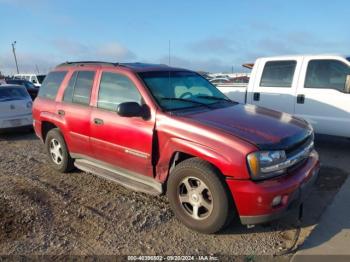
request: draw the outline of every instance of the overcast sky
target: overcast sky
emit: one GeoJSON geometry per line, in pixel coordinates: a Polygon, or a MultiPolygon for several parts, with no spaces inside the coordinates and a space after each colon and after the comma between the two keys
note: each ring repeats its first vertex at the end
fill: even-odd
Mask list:
{"type": "Polygon", "coordinates": [[[42,74],[55,65],[64,61],[83,60],[136,61],[158,63],[168,63],[168,44],[171,39],[171,64],[196,70],[219,71],[231,71],[232,65],[235,71],[242,71],[240,64],[253,61],[260,56],[306,53],[336,53],[349,54],[350,40],[349,15],[350,1],[313,1],[267,1],[249,1],[161,0],[95,1],[61,0],[57,1],[39,0],[0,0],[0,20],[1,24],[0,45],[0,71],[8,74],[16,72],[10,43],[17,41],[16,48],[20,72],[34,72],[37,65],[42,74]]]}

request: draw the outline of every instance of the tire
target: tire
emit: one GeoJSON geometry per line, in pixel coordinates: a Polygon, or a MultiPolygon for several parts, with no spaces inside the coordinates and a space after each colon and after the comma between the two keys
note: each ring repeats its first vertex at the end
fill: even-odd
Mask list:
{"type": "Polygon", "coordinates": [[[233,204],[232,198],[229,193],[226,183],[222,179],[221,173],[213,166],[209,163],[198,158],[190,158],[178,164],[171,173],[168,179],[167,186],[167,195],[172,209],[179,220],[188,227],[199,232],[209,234],[217,232],[221,230],[226,226],[230,224],[235,216],[233,214],[235,211],[233,204]]]}
{"type": "Polygon", "coordinates": [[[55,169],[60,172],[65,173],[69,172],[70,171],[74,168],[74,161],[71,157],[68,150],[64,139],[61,133],[58,128],[54,128],[49,131],[46,137],[45,142],[46,149],[49,157],[50,162],[54,169],[55,169]]]}

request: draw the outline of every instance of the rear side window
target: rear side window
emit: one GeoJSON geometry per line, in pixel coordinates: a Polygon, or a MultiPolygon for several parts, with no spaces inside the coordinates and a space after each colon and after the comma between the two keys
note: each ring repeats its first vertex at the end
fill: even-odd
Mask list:
{"type": "Polygon", "coordinates": [[[63,100],[63,101],[68,102],[72,102],[73,98],[74,87],[75,85],[78,72],[76,70],[72,75],[66,88],[64,93],[63,100]]]}
{"type": "Polygon", "coordinates": [[[66,71],[56,71],[48,74],[39,90],[38,96],[41,97],[54,100],[57,94],[57,92],[63,80],[67,73],[66,71]]]}
{"type": "Polygon", "coordinates": [[[344,63],[340,61],[334,60],[311,60],[308,65],[305,81],[305,87],[307,88],[330,89],[334,89],[339,91],[344,92],[345,84],[347,76],[350,74],[350,67],[344,63]]]}
{"type": "Polygon", "coordinates": [[[93,71],[77,71],[73,73],[73,74],[64,93],[63,101],[75,103],[85,105],[89,105],[92,87],[95,74],[95,72],[93,71]]]}
{"type": "Polygon", "coordinates": [[[266,63],[262,74],[260,85],[262,87],[284,87],[288,88],[292,86],[292,83],[294,75],[296,65],[296,61],[271,61],[266,63]]]}
{"type": "Polygon", "coordinates": [[[99,90],[98,104],[96,105],[100,108],[108,110],[115,111],[120,103],[127,102],[134,102],[141,103],[141,96],[136,87],[128,77],[115,73],[108,72],[104,72],[102,75],[99,90]]]}

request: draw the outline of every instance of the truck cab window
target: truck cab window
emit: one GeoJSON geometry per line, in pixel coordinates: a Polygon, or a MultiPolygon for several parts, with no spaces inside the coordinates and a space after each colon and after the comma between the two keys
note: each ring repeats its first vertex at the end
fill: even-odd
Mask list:
{"type": "Polygon", "coordinates": [[[342,62],[335,60],[311,60],[308,65],[305,81],[305,88],[313,88],[330,89],[334,89],[343,92],[344,90],[347,75],[350,75],[350,67],[342,62]]]}
{"type": "Polygon", "coordinates": [[[284,87],[288,88],[292,86],[293,79],[296,65],[296,61],[271,61],[266,63],[262,74],[260,85],[262,87],[284,87]]]}

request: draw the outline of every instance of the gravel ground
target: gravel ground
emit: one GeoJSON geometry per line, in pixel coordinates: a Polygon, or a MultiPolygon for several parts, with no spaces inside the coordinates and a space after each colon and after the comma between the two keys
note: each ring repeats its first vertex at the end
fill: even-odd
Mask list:
{"type": "MultiPolygon", "coordinates": [[[[295,231],[297,214],[293,214],[285,219],[271,224],[248,229],[235,222],[225,231],[215,235],[204,235],[191,231],[177,221],[169,207],[166,197],[155,197],[133,192],[113,183],[93,175],[78,171],[70,174],[60,174],[48,166],[48,160],[41,143],[33,134],[22,134],[0,135],[0,254],[34,254],[39,255],[46,254],[57,255],[61,254],[80,255],[157,255],[205,255],[209,254],[220,255],[244,255],[275,254],[291,244],[295,231]]],[[[335,144],[343,144],[343,149],[349,153],[350,141],[333,142],[322,141],[317,145],[323,159],[331,159],[330,163],[322,165],[319,178],[305,205],[304,217],[299,244],[303,242],[317,223],[321,215],[347,177],[347,174],[336,161],[343,161],[343,156],[332,158],[336,153],[335,144]]]]}

